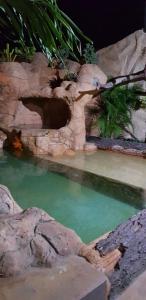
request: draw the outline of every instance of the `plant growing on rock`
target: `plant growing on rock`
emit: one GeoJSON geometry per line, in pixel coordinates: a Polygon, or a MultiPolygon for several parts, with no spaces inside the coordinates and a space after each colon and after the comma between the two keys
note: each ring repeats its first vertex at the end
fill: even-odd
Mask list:
{"type": "Polygon", "coordinates": [[[94,47],[93,44],[89,43],[87,43],[86,46],[83,51],[83,58],[86,64],[96,64],[97,62],[96,52],[94,47]]]}
{"type": "Polygon", "coordinates": [[[16,60],[17,54],[15,48],[14,49],[10,49],[10,46],[8,42],[6,45],[6,46],[1,53],[1,61],[4,62],[14,62],[16,60]]]}
{"type": "Polygon", "coordinates": [[[22,39],[18,41],[18,47],[15,48],[15,52],[17,56],[18,59],[23,60],[30,62],[32,59],[34,55],[36,50],[34,46],[26,46],[25,41],[24,43],[24,39],[23,41],[22,39]]]}
{"type": "Polygon", "coordinates": [[[127,125],[132,125],[131,122],[131,110],[136,110],[140,108],[141,106],[141,102],[140,98],[138,94],[141,90],[140,86],[135,85],[130,87],[126,86],[118,86],[113,88],[113,89],[105,91],[101,94],[101,111],[100,116],[98,120],[98,124],[100,128],[101,134],[102,136],[107,137],[119,137],[123,130],[126,130],[127,125]]]}

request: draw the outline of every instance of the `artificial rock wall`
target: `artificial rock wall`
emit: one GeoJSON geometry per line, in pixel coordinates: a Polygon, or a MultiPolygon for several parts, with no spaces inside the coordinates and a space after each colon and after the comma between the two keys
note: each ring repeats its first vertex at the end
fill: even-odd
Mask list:
{"type": "MultiPolygon", "coordinates": [[[[77,73],[77,82],[63,80],[59,87],[52,88],[50,84],[51,80],[57,79],[57,73],[59,72],[60,78],[64,78],[66,70],[57,70],[48,67],[48,60],[42,53],[36,53],[33,59],[32,63],[28,63],[8,62],[0,64],[0,126],[10,130],[14,128],[21,129],[22,135],[22,140],[34,154],[63,154],[67,149],[80,150],[84,149],[86,133],[85,122],[85,106],[92,100],[92,95],[84,95],[80,101],[76,101],[76,98],[80,95],[80,91],[95,89],[100,84],[105,84],[107,79],[106,75],[103,73],[97,65],[88,64],[82,66],[76,62],[68,61],[68,73],[77,73]],[[70,115],[63,124],[63,127],[50,129],[47,115],[49,119],[49,101],[55,106],[58,100],[63,104],[65,102],[66,106],[70,115]],[[45,124],[48,124],[48,128],[43,126],[44,114],[45,116],[45,124]],[[47,109],[45,109],[45,103],[47,103],[47,109]]],[[[60,108],[56,108],[54,115],[60,115],[60,108]]]]}
{"type": "MultiPolygon", "coordinates": [[[[98,65],[108,77],[113,77],[130,74],[143,70],[146,64],[146,33],[142,30],[138,30],[118,42],[114,44],[97,51],[97,61],[98,65]]],[[[132,112],[132,120],[133,127],[129,128],[129,129],[135,136],[139,141],[145,142],[146,138],[146,109],[141,109],[132,112]]],[[[139,82],[145,90],[146,88],[146,82],[139,82]]],[[[124,132],[124,136],[126,139],[132,137],[128,134],[124,132]]]]}

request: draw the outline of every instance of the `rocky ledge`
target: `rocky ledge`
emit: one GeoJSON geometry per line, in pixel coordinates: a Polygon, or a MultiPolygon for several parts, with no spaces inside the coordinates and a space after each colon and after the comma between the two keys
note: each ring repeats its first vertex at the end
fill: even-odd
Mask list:
{"type": "Polygon", "coordinates": [[[65,258],[73,255],[83,257],[97,269],[104,270],[112,270],[120,256],[116,255],[117,251],[112,254],[105,256],[104,258],[100,257],[99,253],[82,242],[79,236],[72,230],[59,223],[41,209],[35,207],[23,210],[19,207],[13,198],[7,187],[0,185],[0,277],[16,276],[37,267],[53,268],[65,258]],[[110,261],[110,268],[109,265],[109,259],[110,261]]]}
{"type": "Polygon", "coordinates": [[[100,138],[93,136],[88,136],[87,139],[88,144],[93,146],[95,148],[93,149],[109,150],[126,154],[138,156],[146,157],[146,143],[132,140],[118,139],[104,138],[100,138]]]}
{"type": "Polygon", "coordinates": [[[31,208],[23,211],[16,203],[8,190],[5,186],[0,185],[0,273],[1,277],[5,277],[17,275],[32,267],[38,267],[42,266],[47,267],[52,267],[63,257],[73,254],[77,255],[82,244],[80,238],[71,230],[60,224],[42,210],[37,208],[31,208]]]}

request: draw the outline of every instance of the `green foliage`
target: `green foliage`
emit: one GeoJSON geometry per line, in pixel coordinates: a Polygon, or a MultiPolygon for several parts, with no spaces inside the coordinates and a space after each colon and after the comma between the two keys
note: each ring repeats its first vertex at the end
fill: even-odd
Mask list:
{"type": "Polygon", "coordinates": [[[7,43],[5,48],[1,53],[1,61],[4,62],[14,62],[16,60],[17,54],[16,55],[15,49],[12,49],[11,51],[9,43],[7,43]]]}
{"type": "Polygon", "coordinates": [[[96,64],[97,60],[95,48],[94,48],[93,44],[89,43],[87,43],[86,46],[83,51],[83,57],[86,64],[96,64]]]}
{"type": "Polygon", "coordinates": [[[71,56],[75,58],[81,54],[81,48],[80,37],[81,37],[90,42],[90,41],[81,31],[69,17],[62,11],[59,8],[56,0],[0,0],[0,30],[1,40],[6,44],[7,42],[14,47],[16,41],[21,40],[30,47],[36,47],[37,51],[41,51],[47,54],[48,58],[50,57],[58,56],[58,47],[64,49],[68,49],[71,56]]]}
{"type": "Polygon", "coordinates": [[[68,57],[69,59],[69,49],[65,49],[61,48],[58,50],[58,55],[57,55],[59,60],[59,64],[60,68],[64,68],[62,69],[66,68],[66,64],[65,61],[68,57]]]}
{"type": "Polygon", "coordinates": [[[72,81],[76,82],[77,80],[77,74],[75,73],[69,73],[68,70],[65,76],[64,80],[71,81],[72,81]]]}
{"type": "Polygon", "coordinates": [[[15,52],[17,56],[20,60],[24,60],[30,62],[32,59],[34,55],[36,50],[34,46],[26,46],[23,40],[19,40],[18,43],[18,47],[15,48],[15,52]]]}
{"type": "Polygon", "coordinates": [[[140,108],[141,106],[141,101],[138,95],[138,92],[141,91],[141,87],[134,85],[136,86],[128,87],[124,87],[122,86],[113,88],[112,90],[108,90],[102,93],[101,96],[101,101],[102,111],[99,118],[98,123],[100,128],[101,134],[104,137],[117,137],[121,134],[123,129],[127,126],[131,124],[131,109],[136,110],[140,108]]]}
{"type": "Polygon", "coordinates": [[[140,106],[142,109],[146,109],[146,96],[141,96],[140,100],[141,102],[140,106]]]}

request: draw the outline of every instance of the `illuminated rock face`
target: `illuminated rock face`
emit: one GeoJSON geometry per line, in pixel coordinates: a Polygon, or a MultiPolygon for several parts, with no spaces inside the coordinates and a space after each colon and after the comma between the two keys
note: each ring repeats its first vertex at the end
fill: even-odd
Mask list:
{"type": "Polygon", "coordinates": [[[138,30],[118,42],[114,44],[97,51],[97,61],[99,66],[105,73],[108,76],[116,77],[117,76],[124,75],[140,71],[144,69],[146,62],[146,33],[142,30],[138,30]]]}
{"type": "Polygon", "coordinates": [[[85,106],[92,100],[92,95],[84,95],[80,101],[76,101],[76,98],[81,94],[78,92],[87,90],[94,89],[101,84],[105,84],[107,79],[106,75],[102,72],[98,66],[94,65],[79,65],[78,63],[69,61],[68,64],[68,72],[76,72],[77,78],[76,82],[63,80],[65,73],[63,76],[63,70],[57,70],[48,67],[48,62],[46,58],[43,54],[37,53],[34,57],[32,63],[20,63],[16,62],[4,63],[0,65],[0,121],[1,126],[8,129],[15,128],[21,129],[23,142],[36,154],[48,153],[54,155],[62,154],[68,149],[83,150],[84,148],[86,132],[85,123],[85,106]],[[54,87],[48,82],[57,80],[58,73],[61,79],[59,86],[54,87]]]}

